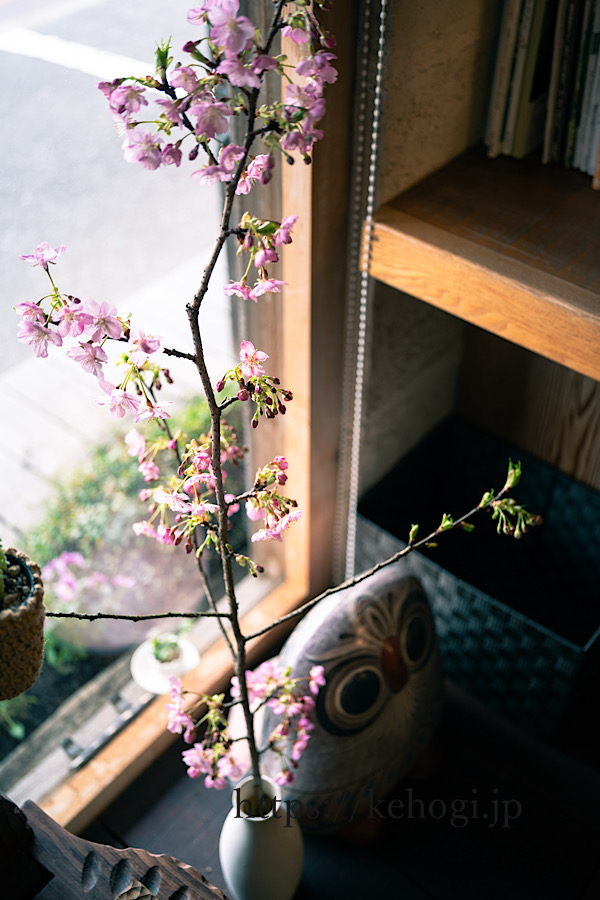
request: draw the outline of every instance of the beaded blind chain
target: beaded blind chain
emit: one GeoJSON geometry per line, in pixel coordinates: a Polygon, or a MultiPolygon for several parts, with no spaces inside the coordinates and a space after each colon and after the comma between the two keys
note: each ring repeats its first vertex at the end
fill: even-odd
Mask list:
{"type": "Polygon", "coordinates": [[[344,384],[352,386],[345,400],[342,416],[340,471],[338,489],[334,559],[335,580],[350,579],[354,573],[361,434],[367,335],[371,289],[368,271],[372,240],[374,203],[378,169],[379,139],[387,10],[387,0],[380,0],[378,45],[375,84],[372,102],[372,120],[369,147],[366,129],[370,97],[369,72],[372,7],[371,0],[367,0],[364,8],[361,52],[360,50],[356,148],[350,234],[346,338],[344,354],[344,384]],[[368,154],[368,169],[365,204],[364,195],[364,161],[368,154]],[[362,252],[360,247],[364,221],[365,225],[362,252]]]}

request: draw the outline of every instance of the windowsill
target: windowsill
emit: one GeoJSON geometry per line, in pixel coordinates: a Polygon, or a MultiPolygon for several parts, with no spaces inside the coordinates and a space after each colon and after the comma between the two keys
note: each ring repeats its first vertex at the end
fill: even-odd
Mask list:
{"type": "MultiPolygon", "coordinates": [[[[127,678],[128,659],[123,659],[99,679],[109,677],[111,694],[116,690],[135,708],[136,699],[142,708],[129,722],[126,715],[114,730],[114,736],[81,766],[72,766],[72,761],[60,745],[66,736],[57,717],[53,719],[54,747],[42,738],[39,742],[35,760],[29,759],[27,772],[4,791],[20,806],[27,799],[33,800],[63,827],[77,834],[84,828],[180,736],[167,732],[166,697],[147,694],[127,678]]],[[[302,581],[289,579],[277,585],[247,578],[241,585],[238,596],[243,616],[242,627],[247,634],[258,631],[280,616],[290,612],[306,598],[306,588],[302,581]]],[[[199,665],[182,678],[184,688],[193,693],[213,693],[225,688],[232,674],[231,656],[214,620],[203,620],[196,628],[195,642],[202,655],[199,665]],[[201,639],[196,633],[201,626],[201,639]]],[[[255,640],[249,647],[249,662],[266,653],[296,623],[292,620],[255,640]]],[[[80,734],[90,730],[90,718],[71,736],[76,743],[80,734]]],[[[104,712],[96,707],[92,715],[102,717],[104,712]]]]}

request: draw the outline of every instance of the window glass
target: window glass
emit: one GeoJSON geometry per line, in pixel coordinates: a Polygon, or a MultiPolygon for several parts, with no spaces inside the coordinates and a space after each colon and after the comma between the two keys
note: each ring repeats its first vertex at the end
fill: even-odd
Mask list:
{"type": "MultiPolygon", "coordinates": [[[[0,100],[3,122],[10,123],[0,179],[1,314],[0,390],[6,426],[0,433],[0,533],[4,546],[19,545],[46,569],[48,608],[132,613],[196,609],[202,601],[201,581],[182,548],[169,548],[133,535],[132,523],[146,516],[137,494],[148,486],[122,440],[132,421],[122,426],[97,404],[98,381],[59,353],[37,360],[29,347],[17,341],[18,320],[12,308],[22,300],[37,301],[50,287],[45,272],[18,259],[43,241],[68,248],[51,272],[60,291],[111,303],[150,332],[164,336],[166,346],[192,350],[184,304],[196,291],[219,223],[221,200],[219,186],[201,188],[173,166],[151,171],[125,161],[104,97],[95,84],[119,75],[152,73],[155,42],[171,36],[175,53],[189,37],[188,2],[124,4],[118,0],[92,0],[50,5],[31,0],[10,0],[0,6],[0,67],[5,87],[0,100]]],[[[0,788],[7,790],[15,774],[2,766],[28,734],[83,682],[95,676],[88,694],[100,701],[126,687],[128,665],[103,682],[101,673],[147,635],[148,623],[60,623],[51,634],[42,674],[35,687],[17,701],[0,704],[0,788]]],[[[210,335],[208,365],[214,381],[234,364],[230,302],[222,293],[228,266],[223,258],[213,277],[211,290],[202,311],[201,324],[210,335]]],[[[161,390],[185,415],[176,424],[191,433],[207,428],[206,412],[198,399],[200,379],[190,362],[174,360],[169,369],[174,383],[161,390]]],[[[60,752],[76,759],[83,747],[63,736],[60,752]]]]}

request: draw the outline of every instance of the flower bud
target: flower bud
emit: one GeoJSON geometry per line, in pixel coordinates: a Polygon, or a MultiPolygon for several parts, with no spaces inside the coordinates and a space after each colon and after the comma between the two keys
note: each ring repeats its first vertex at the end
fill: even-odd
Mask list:
{"type": "Polygon", "coordinates": [[[238,399],[243,402],[247,401],[249,398],[249,394],[247,390],[245,389],[241,389],[238,393],[238,399]]]}
{"type": "Polygon", "coordinates": [[[509,467],[506,481],[505,485],[505,489],[510,489],[514,487],[519,483],[521,476],[521,466],[520,461],[513,465],[512,460],[509,460],[509,467]]]}
{"type": "Polygon", "coordinates": [[[189,153],[187,158],[191,161],[195,160],[197,158],[199,151],[199,144],[196,144],[189,153]]]}

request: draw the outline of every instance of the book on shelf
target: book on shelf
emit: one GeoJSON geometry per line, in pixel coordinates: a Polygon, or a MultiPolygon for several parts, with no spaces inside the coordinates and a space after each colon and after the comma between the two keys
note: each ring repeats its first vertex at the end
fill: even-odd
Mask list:
{"type": "Polygon", "coordinates": [[[544,135],[544,143],[542,161],[558,163],[563,161],[577,59],[581,38],[582,20],[584,9],[584,0],[560,0],[555,34],[552,64],[552,95],[548,97],[548,105],[544,135]]]}
{"type": "Polygon", "coordinates": [[[512,151],[513,157],[522,158],[543,143],[550,74],[558,0],[535,0],[529,41],[515,123],[512,151]]]}
{"type": "Polygon", "coordinates": [[[494,157],[501,153],[521,158],[542,145],[542,162],[560,164],[591,174],[593,188],[600,191],[600,0],[504,0],[485,133],[488,156],[494,157]]]}
{"type": "Polygon", "coordinates": [[[586,171],[590,151],[591,133],[593,125],[594,94],[598,57],[598,52],[600,45],[600,0],[593,0],[593,8],[591,32],[589,39],[589,49],[585,69],[585,73],[579,125],[577,129],[572,163],[573,167],[586,171]]]}
{"type": "Polygon", "coordinates": [[[593,0],[585,0],[578,50],[565,137],[564,158],[564,164],[567,168],[572,166],[577,132],[580,123],[583,92],[590,48],[590,43],[593,21],[593,10],[594,4],[593,0]]]}
{"type": "Polygon", "coordinates": [[[499,155],[502,149],[502,143],[512,69],[521,15],[522,0],[505,0],[503,10],[497,48],[496,58],[488,111],[488,115],[485,139],[488,154],[491,158],[499,155]]]}
{"type": "Polygon", "coordinates": [[[600,190],[600,143],[598,149],[596,156],[595,166],[592,179],[592,188],[595,190],[600,190]]]}
{"type": "Polygon", "coordinates": [[[547,102],[547,106],[542,155],[542,163],[550,162],[550,150],[554,120],[554,113],[558,88],[558,82],[559,76],[567,9],[569,0],[559,0],[556,18],[551,68],[547,102]]]}
{"type": "Polygon", "coordinates": [[[527,58],[529,50],[529,43],[536,0],[524,0],[519,26],[517,42],[514,55],[510,84],[510,88],[502,144],[502,153],[510,155],[512,153],[515,128],[527,58]]]}

